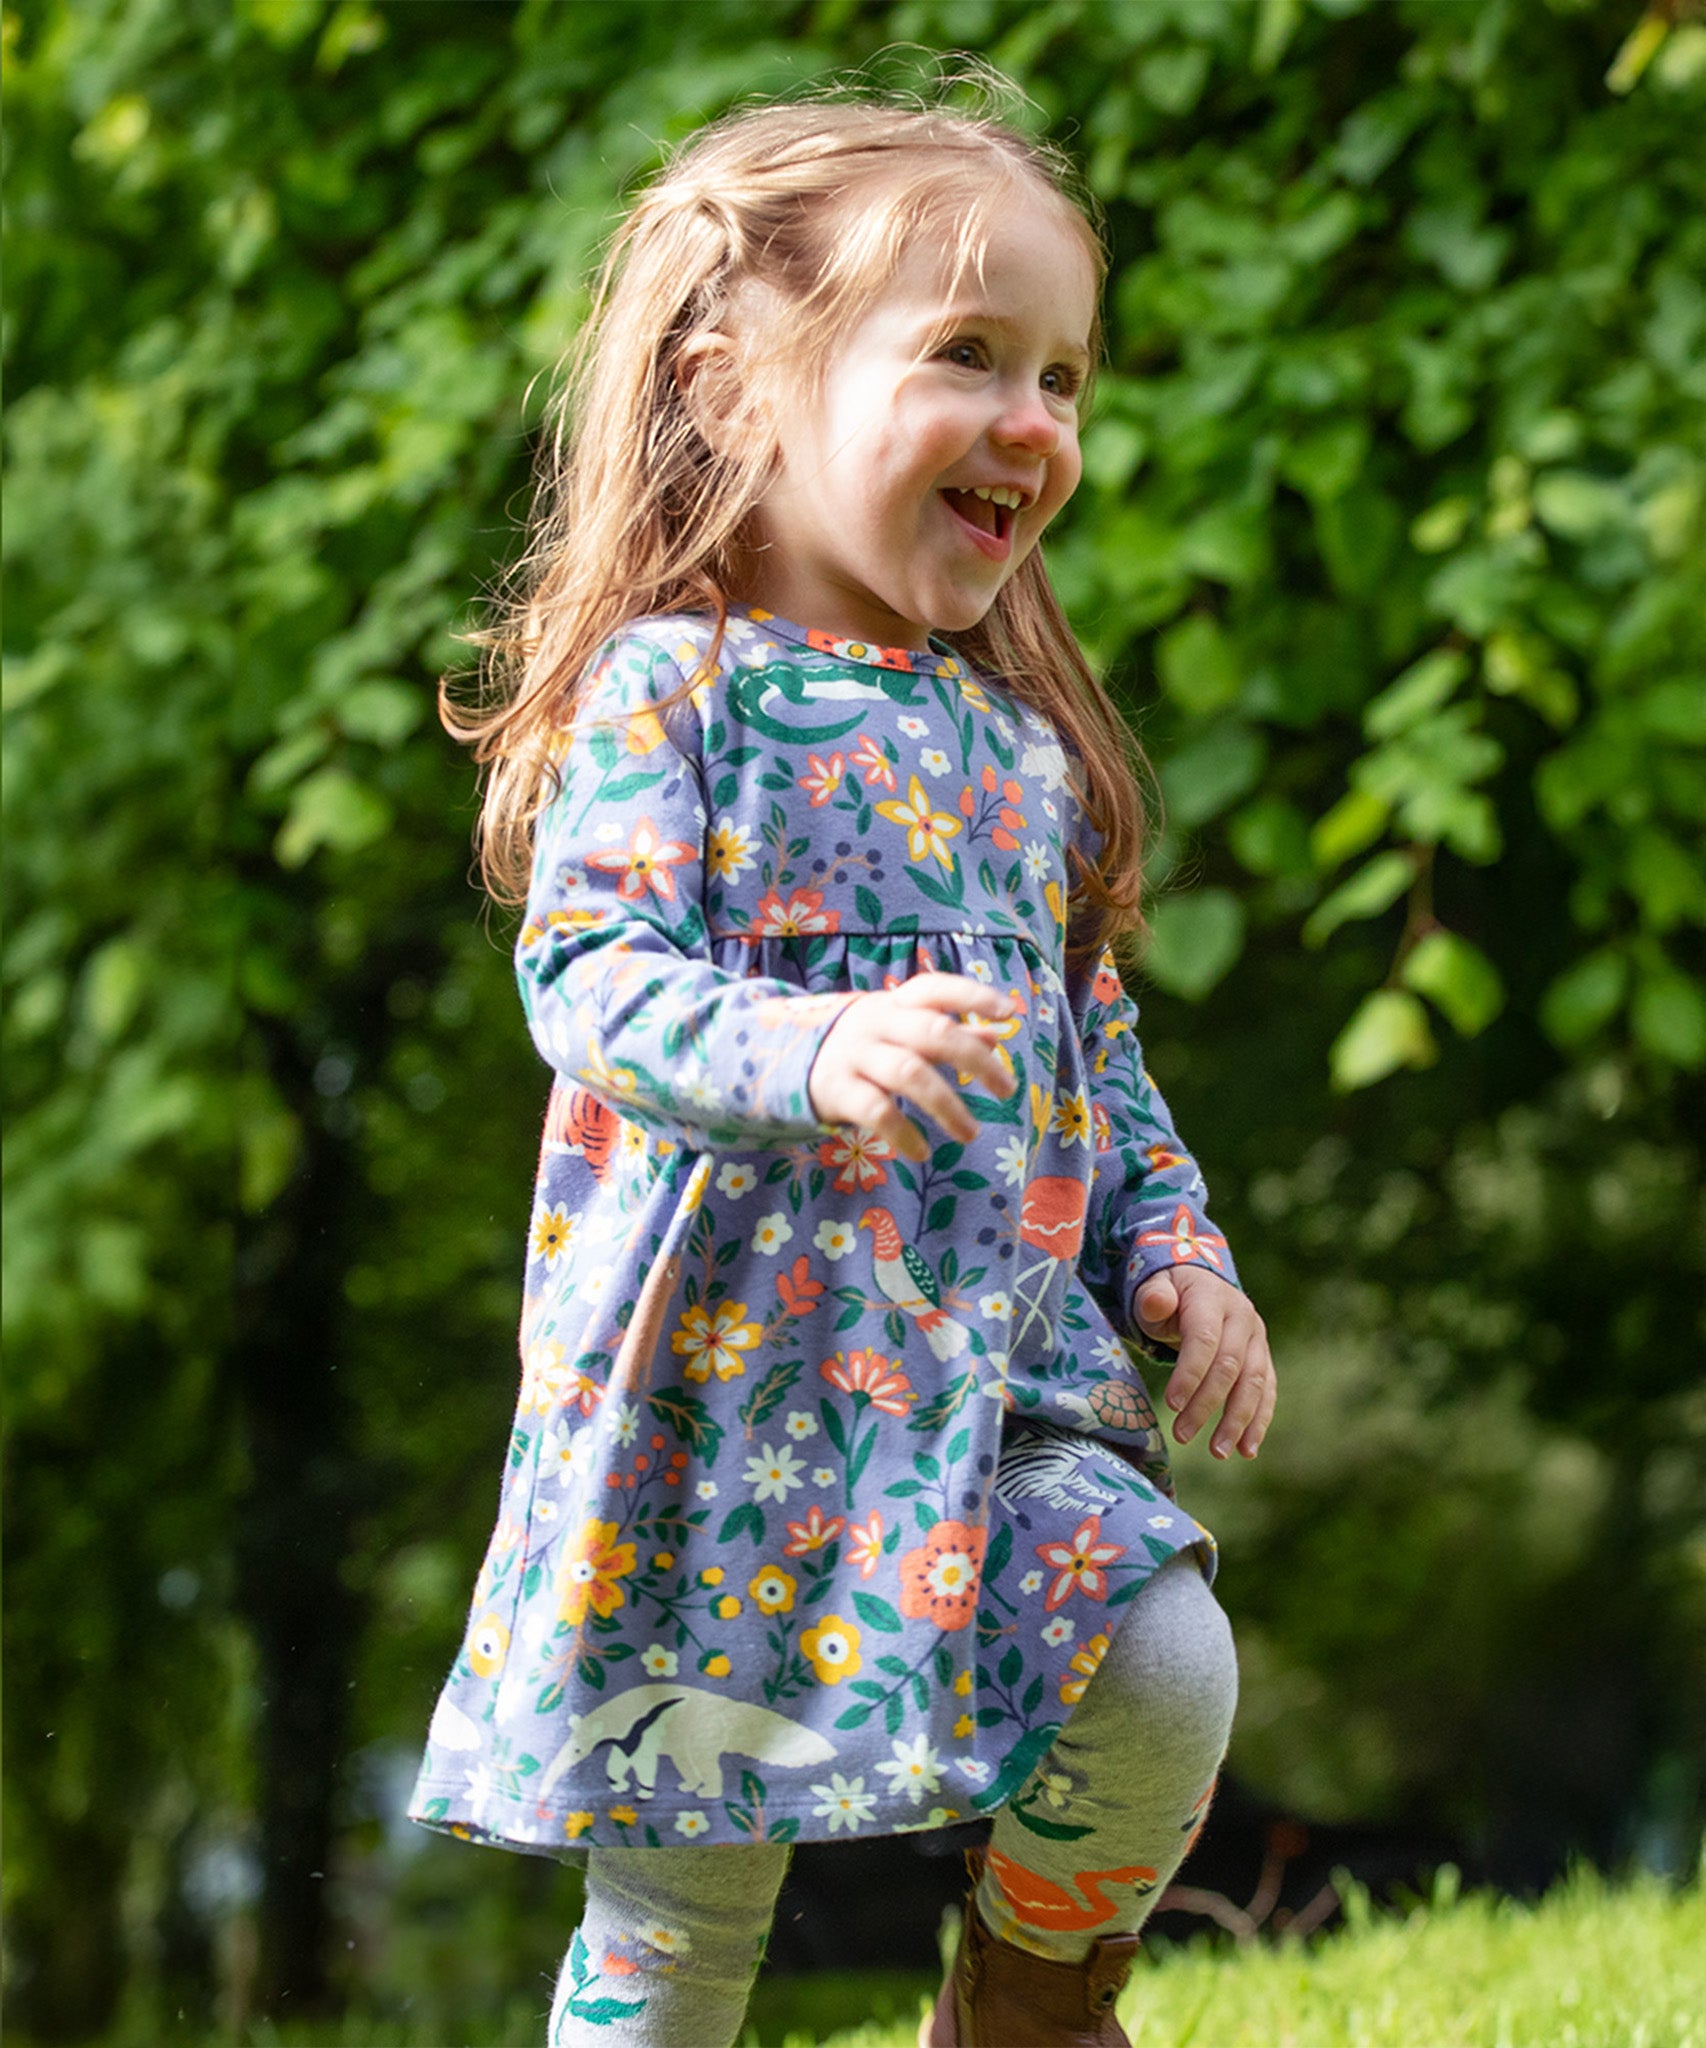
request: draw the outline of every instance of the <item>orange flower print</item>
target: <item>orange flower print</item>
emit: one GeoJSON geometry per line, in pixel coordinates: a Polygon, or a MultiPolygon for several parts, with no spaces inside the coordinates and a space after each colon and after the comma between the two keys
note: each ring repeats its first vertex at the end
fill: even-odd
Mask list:
{"type": "Polygon", "coordinates": [[[946,842],[962,830],[962,821],[950,813],[933,811],[931,798],[917,775],[911,775],[906,799],[875,803],[874,808],[878,814],[904,827],[908,836],[908,858],[915,863],[933,856],[944,869],[952,871],[955,857],[946,842]]]}
{"type": "Polygon", "coordinates": [[[837,1516],[826,1518],[820,1506],[813,1504],[803,1522],[787,1522],[788,1540],[783,1547],[785,1555],[799,1557],[822,1548],[839,1534],[845,1525],[845,1517],[837,1516]]]}
{"type": "Polygon", "coordinates": [[[724,1300],[712,1312],[700,1304],[685,1309],[671,1338],[671,1349],[688,1360],[683,1369],[686,1378],[704,1384],[714,1372],[722,1382],[744,1374],[747,1365],[739,1352],[756,1347],[762,1333],[759,1324],[746,1321],[747,1303],[724,1300]]]}
{"type": "Polygon", "coordinates": [[[1060,1607],[1076,1589],[1088,1598],[1101,1602],[1107,1598],[1110,1582],[1105,1568],[1125,1554],[1126,1546],[1100,1540],[1100,1516],[1090,1515],[1077,1527],[1069,1544],[1058,1542],[1034,1546],[1035,1552],[1055,1574],[1045,1596],[1045,1609],[1051,1612],[1060,1607]]]}
{"type": "Polygon", "coordinates": [[[894,768],[880,742],[861,733],[859,745],[850,756],[852,765],[862,772],[867,786],[880,786],[892,791],[897,787],[894,768]]]}
{"type": "Polygon", "coordinates": [[[1154,1172],[1164,1172],[1181,1165],[1185,1163],[1184,1155],[1162,1142],[1158,1142],[1146,1148],[1146,1155],[1154,1172]]]}
{"type": "Polygon", "coordinates": [[[1111,1004],[1119,1000],[1123,992],[1123,985],[1115,968],[1105,955],[1095,974],[1092,985],[1092,996],[1100,1004],[1111,1004]]]}
{"type": "Polygon", "coordinates": [[[839,931],[840,911],[824,907],[822,891],[806,888],[793,888],[785,904],[776,889],[772,888],[760,899],[746,936],[749,940],[761,937],[794,937],[839,931]]]}
{"type": "Polygon", "coordinates": [[[1075,1705],[1082,1699],[1088,1683],[1100,1666],[1109,1646],[1110,1638],[1104,1633],[1098,1632],[1076,1651],[1070,1661],[1070,1669],[1075,1675],[1062,1681],[1058,1691],[1062,1704],[1075,1705]]]}
{"type": "Polygon", "coordinates": [[[676,889],[672,868],[696,860],[696,850],[685,843],[663,839],[649,815],[638,820],[626,849],[585,854],[584,865],[619,876],[617,896],[625,901],[643,901],[649,890],[663,900],[676,901],[676,889]]]}
{"type": "Polygon", "coordinates": [[[874,1351],[856,1350],[850,1353],[837,1352],[820,1364],[820,1376],[845,1394],[863,1396],[873,1408],[892,1416],[904,1417],[917,1396],[907,1376],[888,1359],[874,1351]]]}
{"type": "Polygon", "coordinates": [[[817,1156],[821,1164],[834,1170],[833,1184],[838,1192],[868,1192],[886,1183],[887,1169],[883,1162],[894,1157],[893,1148],[887,1140],[849,1125],[819,1144],[817,1156]]]}
{"type": "Polygon", "coordinates": [[[900,1560],[901,1591],[900,1612],[910,1618],[926,1618],[940,1629],[950,1631],[964,1627],[973,1619],[988,1531],[955,1520],[937,1521],[922,1545],[906,1553],[900,1560]]]}
{"type": "Polygon", "coordinates": [[[845,757],[836,751],[827,762],[815,754],[808,755],[809,773],[798,778],[798,786],[807,792],[811,807],[819,807],[828,802],[840,785],[846,768],[845,757]]]}
{"type": "Polygon", "coordinates": [[[882,1558],[883,1521],[880,1512],[873,1511],[865,1524],[854,1523],[849,1530],[847,1557],[849,1564],[858,1567],[862,1578],[868,1579],[873,1575],[882,1558]]]}
{"type": "Polygon", "coordinates": [[[619,1581],[635,1569],[636,1547],[633,1542],[617,1543],[618,1524],[589,1518],[565,1550],[559,1570],[559,1620],[578,1627],[585,1619],[589,1608],[600,1617],[607,1617],[625,1603],[625,1593],[619,1581]]]}
{"type": "Polygon", "coordinates": [[[1201,1227],[1189,1208],[1181,1204],[1175,1212],[1170,1229],[1141,1233],[1136,1240],[1137,1246],[1166,1246],[1172,1263],[1189,1263],[1200,1259],[1217,1270],[1223,1269],[1219,1251],[1227,1246],[1225,1238],[1208,1232],[1201,1227]]]}
{"type": "Polygon", "coordinates": [[[1111,1122],[1108,1111],[1102,1102],[1098,1100],[1092,1103],[1092,1120],[1094,1135],[1094,1150],[1099,1153],[1111,1150],[1113,1145],[1111,1122]]]}

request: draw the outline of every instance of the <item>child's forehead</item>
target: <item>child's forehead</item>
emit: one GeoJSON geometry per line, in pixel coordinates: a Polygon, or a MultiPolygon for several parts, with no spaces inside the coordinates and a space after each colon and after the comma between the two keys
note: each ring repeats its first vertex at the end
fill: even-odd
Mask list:
{"type": "Polygon", "coordinates": [[[867,300],[867,312],[930,328],[972,324],[1016,333],[1043,324],[1058,331],[1085,355],[1095,312],[1096,274],[1094,261],[1083,233],[1038,207],[1030,219],[1020,216],[980,223],[975,238],[917,237],[867,300]]]}

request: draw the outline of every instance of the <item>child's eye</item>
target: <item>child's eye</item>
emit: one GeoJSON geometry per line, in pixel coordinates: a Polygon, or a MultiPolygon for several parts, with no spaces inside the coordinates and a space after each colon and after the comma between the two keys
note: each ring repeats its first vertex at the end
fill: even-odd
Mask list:
{"type": "Polygon", "coordinates": [[[1042,386],[1049,395],[1069,400],[1076,398],[1081,390],[1083,379],[1077,370],[1068,366],[1056,366],[1043,373],[1042,386]]]}
{"type": "Polygon", "coordinates": [[[985,366],[987,358],[981,344],[971,340],[959,340],[948,343],[942,351],[943,358],[961,367],[978,368],[985,366]]]}

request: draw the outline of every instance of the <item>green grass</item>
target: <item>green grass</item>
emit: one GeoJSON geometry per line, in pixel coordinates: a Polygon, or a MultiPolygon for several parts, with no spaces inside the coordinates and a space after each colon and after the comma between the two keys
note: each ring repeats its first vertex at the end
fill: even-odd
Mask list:
{"type": "MultiPolygon", "coordinates": [[[[1456,1900],[1448,1883],[1407,1913],[1373,1913],[1353,1895],[1347,1926],[1311,1944],[1258,1945],[1242,1951],[1201,1943],[1145,1956],[1122,2003],[1121,2016],[1136,2048],[1706,2048],[1706,1885],[1677,1889],[1650,1878],[1615,1886],[1582,1872],[1531,1908],[1479,1894],[1456,1900]]],[[[758,1987],[747,2031],[747,2048],[913,2048],[919,2012],[935,1983],[897,1975],[766,1980],[758,1987]]],[[[250,2036],[254,2048],[541,2048],[544,2027],[536,1999],[518,1999],[484,2026],[449,2037],[415,2022],[352,2017],[333,2025],[261,2026],[250,2036]]],[[[143,2037],[129,2033],[108,2048],[126,2048],[143,2037]]],[[[199,2048],[228,2048],[204,2035],[199,2048]]]]}

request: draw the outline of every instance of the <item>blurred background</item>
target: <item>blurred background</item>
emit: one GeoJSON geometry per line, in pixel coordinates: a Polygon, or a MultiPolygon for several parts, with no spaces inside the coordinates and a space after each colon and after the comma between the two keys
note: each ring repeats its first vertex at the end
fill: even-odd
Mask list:
{"type": "Polygon", "coordinates": [[[508,927],[470,880],[474,774],[434,718],[434,682],[518,538],[543,400],[621,195],[704,116],[906,44],[878,73],[903,84],[935,53],[979,52],[1020,81],[1108,208],[1110,363],[1086,438],[1086,482],[1047,553],[1070,615],[1157,761],[1166,813],[1143,998],[1146,1047],[1274,1334],[1283,1402],[1259,1464],[1222,1472],[1194,1446],[1179,1459],[1183,1496],[1218,1531],[1245,1676],[1226,1810],[1337,1841],[1437,1842],[1487,1882],[1532,1893],[1574,1857],[1679,1874],[1698,1858],[1706,1729],[1706,1391],[1702,1378],[1706,864],[1706,19],[1681,0],[733,0],[374,5],[355,0],[41,0],[5,8],[6,1462],[7,2016],[19,2039],[163,2041],[294,2012],[410,2013],[452,2031],[540,1986],[574,1916],[573,1872],[420,1834],[400,1809],[491,1519],[513,1392],[522,1236],[544,1086],[509,978],[508,927]]]}

